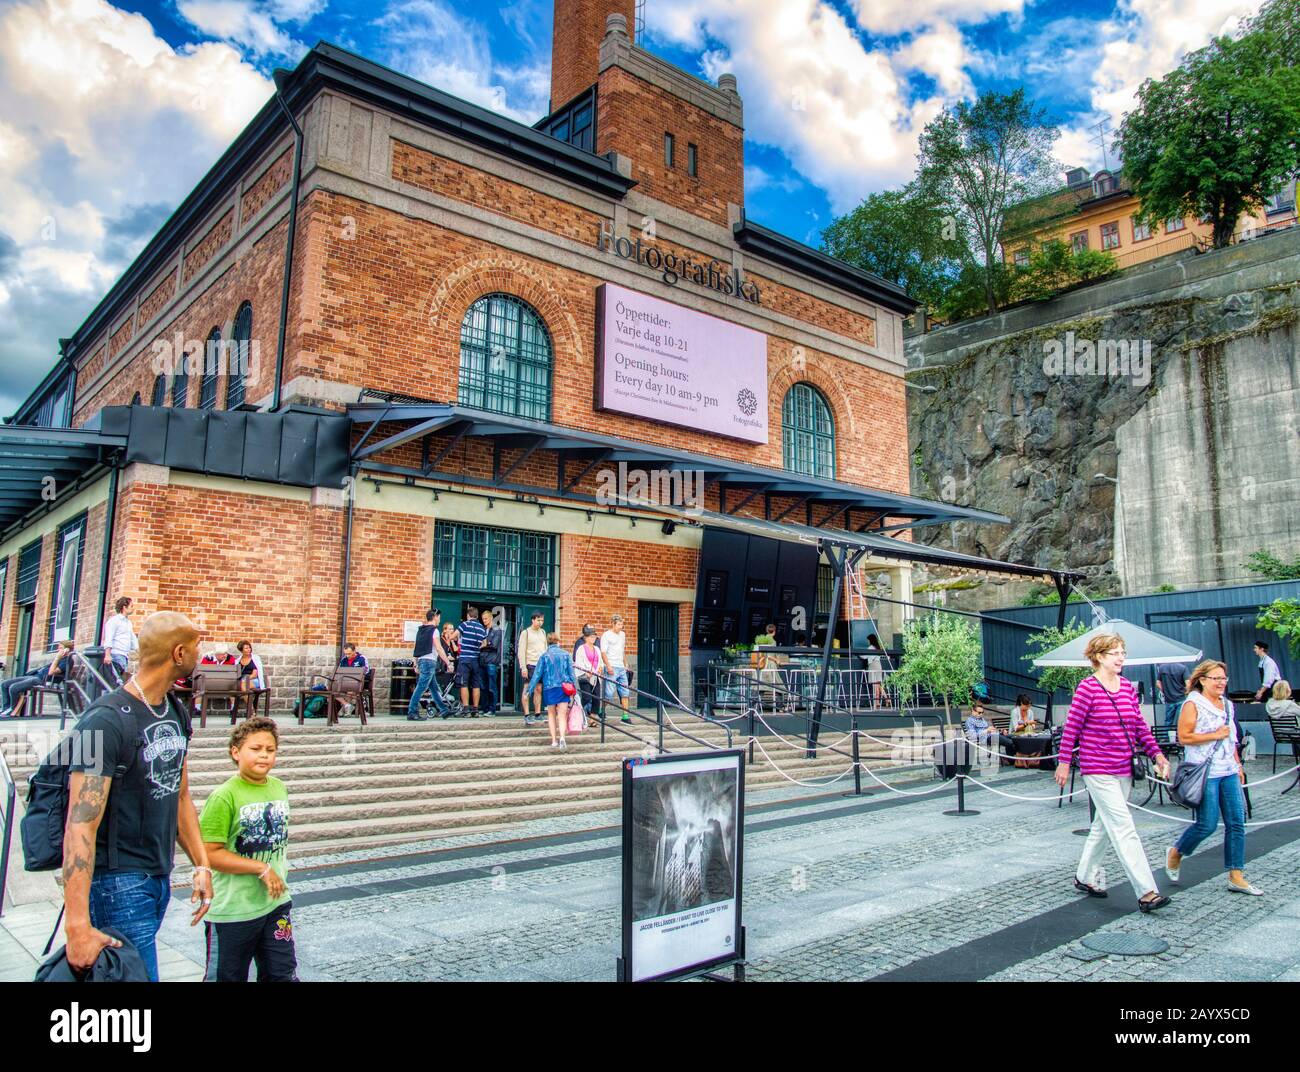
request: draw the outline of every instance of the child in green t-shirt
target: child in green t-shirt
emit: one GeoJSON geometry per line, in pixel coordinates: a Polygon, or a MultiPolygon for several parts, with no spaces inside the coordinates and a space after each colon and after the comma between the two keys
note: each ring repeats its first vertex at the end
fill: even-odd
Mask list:
{"type": "Polygon", "coordinates": [[[231,734],[229,749],[239,773],[211,792],[200,815],[200,830],[214,874],[214,900],[205,922],[207,934],[207,981],[248,981],[250,965],[256,961],[259,981],[296,981],[296,959],[291,917],[291,902],[286,883],[289,806],[284,783],[269,774],[275,765],[278,747],[278,728],[272,719],[257,715],[239,724],[231,734]]]}

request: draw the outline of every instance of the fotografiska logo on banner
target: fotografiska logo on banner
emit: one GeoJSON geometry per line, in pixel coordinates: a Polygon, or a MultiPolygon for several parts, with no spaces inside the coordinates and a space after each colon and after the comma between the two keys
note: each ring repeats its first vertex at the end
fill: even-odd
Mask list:
{"type": "Polygon", "coordinates": [[[54,1043],[93,1044],[131,1044],[134,1052],[148,1052],[151,1048],[151,1009],[82,1009],[76,1001],[67,1009],[56,1009],[51,1012],[50,1040],[54,1043]]]}
{"type": "Polygon", "coordinates": [[[634,239],[613,236],[612,226],[602,223],[598,225],[597,248],[603,252],[611,252],[621,259],[634,261],[662,274],[663,282],[673,286],[680,280],[685,280],[728,296],[735,296],[754,304],[761,304],[761,298],[758,286],[745,278],[739,268],[731,268],[714,260],[703,263],[672,252],[664,252],[656,246],[645,243],[639,235],[634,239]]]}

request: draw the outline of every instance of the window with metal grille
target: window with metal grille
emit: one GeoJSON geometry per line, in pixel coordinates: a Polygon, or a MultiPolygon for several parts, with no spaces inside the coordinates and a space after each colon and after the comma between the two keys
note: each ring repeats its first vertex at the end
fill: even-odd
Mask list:
{"type": "Polygon", "coordinates": [[[811,476],[831,479],[835,474],[835,430],[830,408],[822,394],[809,383],[796,383],[787,392],[783,405],[783,446],[784,466],[788,470],[811,476]]]}
{"type": "Polygon", "coordinates": [[[462,322],[458,398],[461,405],[548,422],[551,418],[552,342],[545,325],[535,310],[519,299],[505,294],[491,294],[479,299],[469,307],[462,322]]]}
{"type": "Polygon", "coordinates": [[[228,370],[226,404],[226,410],[234,410],[245,403],[246,380],[250,372],[250,358],[252,323],[252,311],[250,302],[244,302],[237,311],[232,334],[231,363],[228,370]]]}
{"type": "Polygon", "coordinates": [[[51,600],[49,645],[53,645],[61,640],[71,639],[74,633],[78,606],[85,532],[86,517],[84,514],[60,527],[57,532],[55,578],[51,600]]]}
{"type": "Polygon", "coordinates": [[[177,368],[172,378],[171,387],[171,405],[176,408],[186,408],[188,391],[188,355],[182,354],[177,357],[177,368]]]}
{"type": "Polygon", "coordinates": [[[211,410],[216,409],[218,380],[221,352],[221,332],[219,327],[213,327],[206,342],[203,358],[203,371],[201,380],[198,408],[202,410],[211,410]]]}
{"type": "Polygon", "coordinates": [[[816,601],[816,620],[819,624],[829,620],[834,584],[834,571],[830,565],[822,563],[818,565],[816,581],[817,588],[816,601]]]}
{"type": "Polygon", "coordinates": [[[552,596],[555,591],[555,537],[551,535],[438,521],[435,527],[434,570],[434,587],[519,595],[552,596]]]}
{"type": "Polygon", "coordinates": [[[39,538],[24,547],[20,553],[16,585],[15,602],[25,604],[35,601],[37,584],[39,579],[41,552],[41,541],[39,538]]]}
{"type": "Polygon", "coordinates": [[[163,406],[166,402],[167,381],[165,375],[159,374],[155,379],[153,389],[151,403],[154,406],[163,406]]]}

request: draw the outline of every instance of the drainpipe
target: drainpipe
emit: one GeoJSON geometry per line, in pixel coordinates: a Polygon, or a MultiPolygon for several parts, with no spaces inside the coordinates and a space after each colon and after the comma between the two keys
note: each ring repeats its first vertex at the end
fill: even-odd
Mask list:
{"type": "Polygon", "coordinates": [[[347,642],[352,536],[357,466],[350,466],[347,488],[348,508],[345,535],[343,585],[341,600],[341,617],[339,647],[339,657],[342,658],[342,645],[347,642]]]}
{"type": "Polygon", "coordinates": [[[272,413],[280,409],[287,327],[287,319],[296,231],[303,145],[303,132],[283,96],[283,89],[292,72],[278,67],[273,73],[276,99],[293,130],[295,139],[294,159],[280,311],[275,374],[271,407],[272,413]]]}
{"type": "Polygon", "coordinates": [[[108,580],[112,545],[115,531],[115,517],[117,502],[119,477],[120,469],[115,465],[110,474],[110,483],[106,509],[103,546],[101,554],[98,607],[94,643],[98,644],[102,637],[105,618],[108,580]]]}

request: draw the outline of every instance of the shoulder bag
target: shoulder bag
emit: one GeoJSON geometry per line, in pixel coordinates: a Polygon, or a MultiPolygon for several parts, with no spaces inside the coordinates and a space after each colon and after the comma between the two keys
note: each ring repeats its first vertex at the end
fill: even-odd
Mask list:
{"type": "Polygon", "coordinates": [[[1135,784],[1143,783],[1151,773],[1151,760],[1144,752],[1139,752],[1129,734],[1123,717],[1119,710],[1115,697],[1102,685],[1103,690],[1114,708],[1123,733],[1130,749],[1131,776],[1135,784]]]}
{"type": "MultiPolygon", "coordinates": [[[[1175,803],[1195,811],[1202,803],[1211,765],[1222,740],[1219,740],[1203,762],[1195,763],[1180,762],[1169,787],[1169,796],[1175,803]]],[[[1225,707],[1225,725],[1229,724],[1232,717],[1225,707]]]]}

